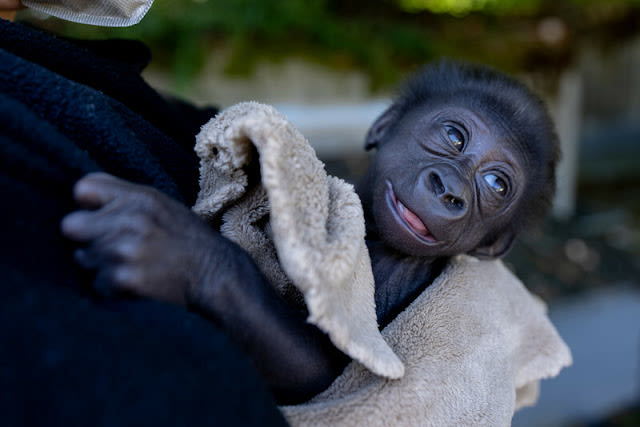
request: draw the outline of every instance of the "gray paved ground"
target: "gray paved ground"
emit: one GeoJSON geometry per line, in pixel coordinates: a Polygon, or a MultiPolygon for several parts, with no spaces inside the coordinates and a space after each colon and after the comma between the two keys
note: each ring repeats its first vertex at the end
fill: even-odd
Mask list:
{"type": "Polygon", "coordinates": [[[513,421],[514,427],[541,426],[566,426],[601,419],[616,410],[640,401],[640,288],[621,285],[611,288],[601,289],[579,297],[554,304],[550,309],[550,317],[571,349],[574,360],[573,366],[563,371],[557,378],[543,381],[540,400],[535,407],[523,409],[516,414],[513,421]]]}

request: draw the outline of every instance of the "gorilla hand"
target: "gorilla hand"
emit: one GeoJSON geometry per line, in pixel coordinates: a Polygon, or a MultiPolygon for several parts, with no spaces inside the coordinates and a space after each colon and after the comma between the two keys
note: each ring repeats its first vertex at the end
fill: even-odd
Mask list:
{"type": "Polygon", "coordinates": [[[295,403],[304,401],[328,386],[347,364],[348,358],[333,346],[325,333],[305,321],[305,316],[288,306],[272,287],[246,252],[211,228],[184,206],[152,188],[131,183],[103,173],[94,173],[78,181],[74,188],[74,197],[85,210],[74,211],[62,220],[61,227],[64,236],[87,245],[74,253],[80,266],[97,270],[95,286],[106,291],[123,291],[187,306],[219,324],[228,334],[252,359],[281,403],[295,403]]]}
{"type": "Polygon", "coordinates": [[[208,278],[214,267],[211,258],[222,238],[198,217],[183,205],[151,187],[134,184],[104,173],[92,173],[79,180],[74,187],[74,197],[80,206],[86,209],[70,213],[61,221],[61,231],[67,238],[87,244],[75,251],[74,258],[83,267],[96,270],[95,287],[103,292],[124,291],[185,306],[200,285],[210,282],[208,278]]]}

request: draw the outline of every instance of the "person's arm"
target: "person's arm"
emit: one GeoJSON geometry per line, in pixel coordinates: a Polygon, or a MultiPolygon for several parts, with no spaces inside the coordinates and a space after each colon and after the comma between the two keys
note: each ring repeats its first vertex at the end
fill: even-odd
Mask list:
{"type": "Polygon", "coordinates": [[[83,267],[96,270],[95,287],[105,293],[131,293],[188,307],[199,312],[221,325],[252,359],[276,395],[280,403],[294,403],[303,401],[327,387],[346,365],[349,359],[332,345],[325,334],[305,321],[304,316],[287,305],[267,281],[248,254],[238,246],[215,231],[183,205],[152,188],[134,184],[103,173],[88,175],[77,183],[74,189],[74,198],[85,210],[75,211],[64,218],[61,225],[62,233],[70,239],[86,244],[75,252],[76,261],[83,267]]]}

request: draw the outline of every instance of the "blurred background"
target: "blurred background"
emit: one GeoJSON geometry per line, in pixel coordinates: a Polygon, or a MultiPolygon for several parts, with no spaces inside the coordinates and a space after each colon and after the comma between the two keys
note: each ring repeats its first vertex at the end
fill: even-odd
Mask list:
{"type": "Polygon", "coordinates": [[[302,130],[326,164],[329,172],[352,181],[366,168],[368,158],[361,145],[368,125],[387,107],[395,85],[406,75],[427,62],[444,56],[485,63],[517,76],[535,89],[547,102],[556,121],[564,152],[554,212],[541,228],[526,235],[505,260],[528,288],[549,303],[550,316],[573,351],[574,365],[554,379],[544,381],[539,405],[516,413],[515,426],[640,426],[640,0],[270,0],[158,0],[140,24],[128,29],[100,29],[21,12],[18,19],[66,36],[86,38],[139,38],[151,48],[152,61],[142,75],[156,88],[199,104],[223,108],[241,101],[254,100],[275,105],[302,130]]]}

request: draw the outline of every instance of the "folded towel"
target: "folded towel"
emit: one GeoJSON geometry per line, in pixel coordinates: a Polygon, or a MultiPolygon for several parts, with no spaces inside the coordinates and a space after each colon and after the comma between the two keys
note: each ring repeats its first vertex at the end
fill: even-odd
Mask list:
{"type": "Polygon", "coordinates": [[[256,103],[242,103],[227,109],[203,126],[196,140],[196,151],[201,160],[200,192],[193,210],[213,223],[222,218],[222,234],[242,246],[256,261],[261,270],[290,302],[295,303],[303,298],[309,313],[308,321],[327,333],[335,346],[379,375],[391,378],[400,378],[405,368],[383,339],[377,327],[374,297],[374,283],[370,261],[364,238],[365,231],[362,207],[352,186],[337,178],[328,176],[308,142],[289,121],[272,107],[256,103]],[[252,179],[259,171],[259,179],[252,179]]]}

